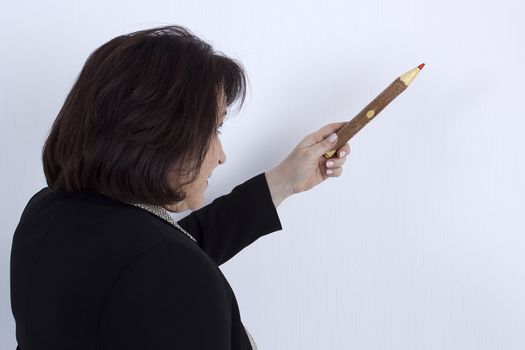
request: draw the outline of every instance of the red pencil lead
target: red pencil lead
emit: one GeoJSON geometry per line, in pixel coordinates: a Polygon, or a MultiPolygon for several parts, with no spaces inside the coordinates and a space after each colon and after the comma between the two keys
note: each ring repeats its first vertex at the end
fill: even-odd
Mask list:
{"type": "Polygon", "coordinates": [[[425,65],[425,63],[420,64],[418,67],[421,71],[425,65]]]}

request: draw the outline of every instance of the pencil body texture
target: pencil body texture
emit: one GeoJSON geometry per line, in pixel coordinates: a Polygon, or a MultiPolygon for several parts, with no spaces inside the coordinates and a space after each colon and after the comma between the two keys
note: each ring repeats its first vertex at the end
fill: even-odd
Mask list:
{"type": "Polygon", "coordinates": [[[423,64],[399,76],[373,100],[359,112],[356,116],[337,131],[338,139],[336,146],[333,150],[324,154],[325,158],[330,159],[336,153],[334,152],[345,144],[356,134],[371,120],[375,117],[393,100],[407,88],[424,66],[423,64]]]}

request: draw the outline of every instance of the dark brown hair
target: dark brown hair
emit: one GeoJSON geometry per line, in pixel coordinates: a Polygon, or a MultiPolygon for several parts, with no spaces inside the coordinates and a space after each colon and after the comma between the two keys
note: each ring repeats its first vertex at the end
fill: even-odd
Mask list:
{"type": "Polygon", "coordinates": [[[115,200],[129,203],[136,202],[164,205],[182,201],[187,195],[181,188],[195,180],[217,130],[219,118],[219,91],[224,91],[227,108],[240,97],[240,109],[246,96],[246,79],[242,64],[217,51],[182,26],[163,26],[118,36],[96,49],[88,58],[51,128],[42,152],[43,166],[48,186],[55,190],[101,193],[115,200]],[[168,178],[178,179],[177,186],[171,187],[168,178]]]}

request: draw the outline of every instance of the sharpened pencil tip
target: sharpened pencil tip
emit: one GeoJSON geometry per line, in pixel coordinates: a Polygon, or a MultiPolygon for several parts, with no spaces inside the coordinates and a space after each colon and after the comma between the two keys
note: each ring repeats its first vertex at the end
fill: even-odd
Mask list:
{"type": "Polygon", "coordinates": [[[418,66],[419,70],[422,70],[425,65],[425,63],[423,63],[418,66]]]}

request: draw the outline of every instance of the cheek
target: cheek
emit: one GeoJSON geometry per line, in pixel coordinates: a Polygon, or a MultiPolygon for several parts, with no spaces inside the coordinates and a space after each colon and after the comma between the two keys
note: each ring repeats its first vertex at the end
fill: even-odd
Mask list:
{"type": "Polygon", "coordinates": [[[207,168],[210,169],[214,168],[215,162],[218,162],[219,153],[219,148],[217,142],[215,142],[208,152],[205,163],[207,168]]]}

